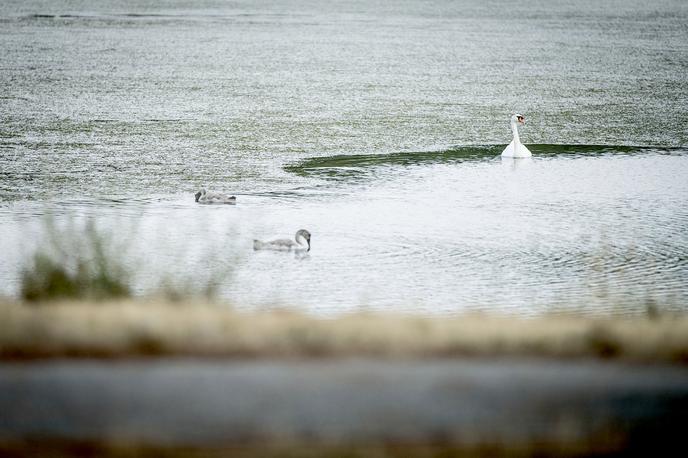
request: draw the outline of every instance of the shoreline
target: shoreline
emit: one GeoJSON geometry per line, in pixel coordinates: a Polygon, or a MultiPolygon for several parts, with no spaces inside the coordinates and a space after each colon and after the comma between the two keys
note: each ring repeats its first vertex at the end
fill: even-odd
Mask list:
{"type": "Polygon", "coordinates": [[[363,312],[324,318],[292,311],[278,310],[249,312],[236,310],[226,305],[194,301],[172,302],[161,300],[122,300],[99,303],[80,301],[39,304],[0,302],[0,360],[34,360],[58,358],[91,358],[114,359],[170,357],[191,357],[213,359],[254,359],[265,358],[312,359],[354,357],[368,357],[386,359],[533,357],[564,359],[590,359],[686,365],[688,361],[688,315],[673,315],[618,317],[593,317],[582,315],[552,315],[524,318],[500,315],[474,314],[439,316],[363,312]]]}

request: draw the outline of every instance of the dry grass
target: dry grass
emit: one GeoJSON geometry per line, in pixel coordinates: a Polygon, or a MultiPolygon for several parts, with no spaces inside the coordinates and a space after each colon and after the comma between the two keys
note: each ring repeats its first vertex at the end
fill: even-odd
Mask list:
{"type": "Polygon", "coordinates": [[[472,315],[454,317],[359,313],[331,318],[320,318],[288,311],[241,312],[216,304],[121,300],[101,303],[96,306],[88,302],[52,302],[46,306],[7,302],[0,304],[0,358],[58,357],[62,356],[85,357],[185,356],[232,357],[339,357],[352,356],[399,357],[509,356],[514,355],[556,357],[599,357],[651,362],[688,362],[688,316],[648,318],[595,318],[576,316],[550,316],[530,318],[472,315]]]}

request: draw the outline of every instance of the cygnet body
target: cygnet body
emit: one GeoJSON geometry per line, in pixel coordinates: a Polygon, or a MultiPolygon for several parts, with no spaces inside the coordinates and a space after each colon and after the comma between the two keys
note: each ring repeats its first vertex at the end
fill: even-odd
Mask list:
{"type": "Polygon", "coordinates": [[[306,229],[299,229],[295,235],[294,240],[288,239],[278,239],[265,242],[258,240],[253,240],[253,246],[254,250],[296,251],[310,251],[311,247],[310,241],[311,239],[311,235],[306,229]]]}
{"type": "Polygon", "coordinates": [[[195,202],[202,204],[236,204],[236,197],[232,196],[222,193],[210,191],[206,191],[205,189],[201,189],[200,191],[195,194],[195,202]]]}

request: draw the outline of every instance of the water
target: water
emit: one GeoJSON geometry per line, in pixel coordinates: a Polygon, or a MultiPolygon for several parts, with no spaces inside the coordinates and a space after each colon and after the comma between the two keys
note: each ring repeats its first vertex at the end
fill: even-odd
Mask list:
{"type": "Polygon", "coordinates": [[[681,1],[527,2],[412,1],[374,4],[352,1],[330,4],[298,1],[270,2],[3,2],[0,12],[0,295],[18,294],[19,273],[36,247],[46,243],[45,214],[63,229],[92,219],[107,234],[135,275],[135,288],[140,295],[154,290],[163,278],[181,285],[219,279],[221,295],[240,307],[286,306],[327,313],[363,308],[450,313],[467,310],[498,310],[526,314],[565,309],[620,313],[642,312],[648,305],[683,310],[688,298],[688,54],[688,5],[681,1]],[[313,233],[313,251],[307,256],[251,251],[252,239],[290,236],[302,226],[313,233]],[[528,117],[520,136],[536,157],[531,161],[503,162],[497,157],[510,138],[508,116],[517,110],[528,117]],[[202,186],[238,195],[237,206],[210,207],[193,204],[193,193],[202,186]]]}

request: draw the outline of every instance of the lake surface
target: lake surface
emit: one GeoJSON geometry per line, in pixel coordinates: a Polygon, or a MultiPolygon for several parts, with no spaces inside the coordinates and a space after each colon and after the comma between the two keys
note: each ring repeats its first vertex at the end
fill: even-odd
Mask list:
{"type": "Polygon", "coordinates": [[[0,8],[0,295],[18,295],[20,273],[35,250],[48,244],[51,223],[62,234],[78,234],[90,220],[104,233],[131,272],[137,294],[153,293],[164,281],[189,290],[211,281],[218,282],[220,295],[240,307],[287,306],[327,314],[363,308],[447,313],[481,309],[533,314],[554,310],[581,310],[592,313],[639,313],[649,306],[684,311],[688,308],[688,21],[688,4],[682,1],[534,2],[405,1],[374,4],[354,1],[326,3],[298,0],[274,2],[149,2],[9,1],[0,8]],[[290,237],[301,227],[313,233],[313,250],[307,255],[252,251],[252,238],[290,237]],[[520,137],[535,155],[532,160],[501,161],[499,153],[512,138],[507,119],[517,110],[528,118],[520,137]],[[202,187],[237,194],[237,206],[199,206],[192,195],[202,187]]]}

